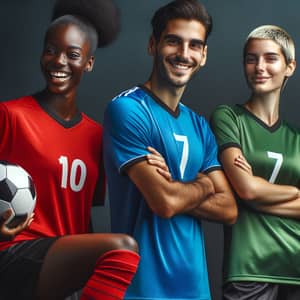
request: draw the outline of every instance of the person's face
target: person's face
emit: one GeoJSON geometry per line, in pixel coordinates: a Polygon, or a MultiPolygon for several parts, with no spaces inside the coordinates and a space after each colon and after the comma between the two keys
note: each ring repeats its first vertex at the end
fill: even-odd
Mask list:
{"type": "Polygon", "coordinates": [[[248,84],[254,94],[263,94],[281,90],[285,79],[293,74],[295,67],[295,61],[287,64],[285,58],[279,45],[272,40],[264,39],[250,39],[245,51],[244,66],[245,73],[248,84]]]}
{"type": "Polygon", "coordinates": [[[49,29],[47,33],[41,58],[41,68],[47,83],[47,88],[51,93],[67,95],[76,93],[77,88],[80,82],[83,72],[92,70],[94,59],[90,54],[90,44],[85,35],[80,29],[79,27],[73,24],[59,24],[49,29]]]}
{"type": "Polygon", "coordinates": [[[149,52],[154,58],[154,63],[153,74],[161,84],[163,84],[174,87],[184,87],[195,73],[206,63],[207,47],[205,43],[206,28],[198,21],[194,20],[175,19],[169,21],[158,42],[152,36],[149,43],[149,52]]]}

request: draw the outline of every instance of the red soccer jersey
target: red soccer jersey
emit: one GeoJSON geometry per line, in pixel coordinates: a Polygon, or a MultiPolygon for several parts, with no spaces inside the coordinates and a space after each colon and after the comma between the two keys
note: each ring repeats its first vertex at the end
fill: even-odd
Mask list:
{"type": "Polygon", "coordinates": [[[104,187],[104,177],[102,155],[102,127],[82,113],[70,122],[63,121],[53,114],[45,109],[30,95],[19,99],[0,103],[0,159],[22,166],[32,176],[37,192],[37,199],[34,220],[30,226],[19,234],[13,241],[0,243],[0,250],[21,241],[43,237],[48,237],[84,233],[88,231],[92,203],[96,189],[101,192],[97,194],[99,202],[103,199],[104,187]]]}

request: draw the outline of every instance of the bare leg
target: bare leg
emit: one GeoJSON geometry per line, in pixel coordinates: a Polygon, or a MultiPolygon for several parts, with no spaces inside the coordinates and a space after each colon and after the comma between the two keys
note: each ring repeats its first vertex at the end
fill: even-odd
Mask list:
{"type": "Polygon", "coordinates": [[[54,243],[47,254],[41,271],[37,289],[37,299],[44,300],[61,300],[70,295],[75,291],[83,287],[94,271],[95,264],[99,257],[108,251],[113,250],[118,250],[123,249],[137,252],[137,245],[134,239],[126,235],[120,234],[83,234],[81,235],[73,235],[62,237],[54,243]]]}

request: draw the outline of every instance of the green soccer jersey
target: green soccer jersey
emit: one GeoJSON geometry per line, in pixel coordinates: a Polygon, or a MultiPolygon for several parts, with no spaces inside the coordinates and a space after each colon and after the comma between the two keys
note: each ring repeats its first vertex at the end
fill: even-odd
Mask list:
{"type": "MultiPolygon", "coordinates": [[[[225,281],[244,281],[267,282],[294,284],[300,285],[300,221],[262,213],[253,210],[238,198],[239,214],[236,224],[225,229],[225,245],[224,268],[225,281]]],[[[270,128],[244,107],[238,105],[231,107],[223,105],[217,108],[212,116],[211,123],[221,151],[229,147],[239,147],[252,167],[253,174],[261,177],[273,183],[298,186],[300,177],[300,132],[285,122],[280,120],[270,128]]]]}

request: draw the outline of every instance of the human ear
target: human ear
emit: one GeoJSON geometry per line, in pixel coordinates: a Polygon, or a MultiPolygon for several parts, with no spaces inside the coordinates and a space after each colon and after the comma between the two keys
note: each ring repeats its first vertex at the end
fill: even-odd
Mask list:
{"type": "Polygon", "coordinates": [[[296,62],[297,61],[293,60],[287,65],[286,72],[286,77],[288,77],[292,76],[296,68],[296,62]]]}
{"type": "Polygon", "coordinates": [[[91,56],[88,61],[85,68],[85,72],[90,72],[92,71],[95,59],[95,57],[93,56],[91,56]]]}
{"type": "Polygon", "coordinates": [[[151,35],[150,39],[149,37],[148,47],[148,51],[149,55],[153,56],[155,54],[156,42],[156,41],[153,35],[151,35]]]}
{"type": "Polygon", "coordinates": [[[202,53],[202,57],[200,65],[201,67],[205,65],[206,64],[207,56],[207,45],[205,45],[202,53]]]}

